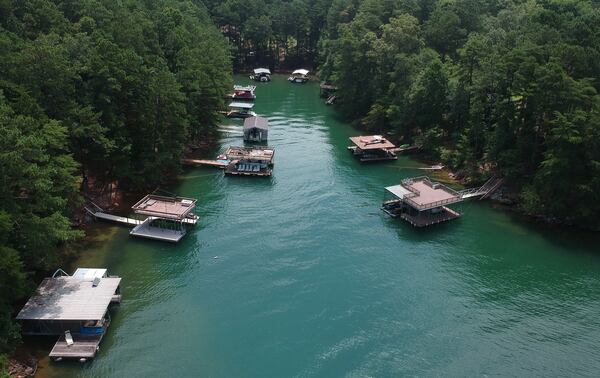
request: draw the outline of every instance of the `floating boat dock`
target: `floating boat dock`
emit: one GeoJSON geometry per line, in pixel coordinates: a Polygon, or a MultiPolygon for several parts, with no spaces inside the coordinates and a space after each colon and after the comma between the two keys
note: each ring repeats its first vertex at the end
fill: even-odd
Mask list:
{"type": "Polygon", "coordinates": [[[178,242],[187,232],[186,225],[194,226],[200,218],[193,213],[195,208],[196,200],[191,198],[175,197],[167,197],[150,194],[139,201],[132,208],[136,214],[145,215],[145,219],[138,219],[115,215],[105,212],[102,208],[91,201],[85,206],[85,210],[95,218],[128,226],[133,228],[130,232],[131,236],[170,242],[178,242]]]}
{"type": "Polygon", "coordinates": [[[348,147],[348,150],[352,152],[354,156],[358,157],[361,162],[366,162],[390,160],[396,160],[397,158],[395,151],[396,146],[388,140],[380,135],[373,135],[369,136],[358,136],[349,138],[353,145],[348,147]]]}
{"type": "Polygon", "coordinates": [[[484,198],[497,190],[502,183],[502,178],[493,177],[480,187],[460,191],[456,191],[442,184],[431,181],[428,177],[423,176],[404,180],[398,185],[387,187],[385,189],[387,195],[391,195],[391,199],[383,200],[382,210],[392,217],[399,217],[416,227],[423,227],[459,218],[461,214],[446,205],[458,203],[466,199],[478,197],[484,198]]]}
{"type": "Polygon", "coordinates": [[[51,358],[57,361],[64,359],[78,359],[83,362],[95,357],[102,339],[110,324],[109,306],[121,302],[120,287],[121,278],[107,275],[106,269],[100,269],[78,268],[71,277],[59,268],[52,277],[44,279],[36,291],[17,315],[16,319],[20,322],[23,334],[27,335],[60,336],[49,354],[51,358]]]}

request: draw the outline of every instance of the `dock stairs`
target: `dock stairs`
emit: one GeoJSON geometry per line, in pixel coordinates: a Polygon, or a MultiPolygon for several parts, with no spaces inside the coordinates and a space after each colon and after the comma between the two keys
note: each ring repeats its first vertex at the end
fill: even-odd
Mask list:
{"type": "Polygon", "coordinates": [[[480,187],[472,188],[459,191],[459,193],[463,199],[479,197],[480,200],[486,198],[498,189],[502,185],[503,181],[502,177],[493,176],[480,187]]]}

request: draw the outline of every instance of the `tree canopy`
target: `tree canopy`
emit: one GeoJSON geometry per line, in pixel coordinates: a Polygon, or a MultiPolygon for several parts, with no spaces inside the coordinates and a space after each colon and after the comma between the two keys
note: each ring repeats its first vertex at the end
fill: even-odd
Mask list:
{"type": "Polygon", "coordinates": [[[232,84],[229,44],[214,25],[201,2],[178,0],[25,0],[15,1],[0,1],[0,186],[0,354],[10,351],[18,339],[18,331],[11,321],[13,304],[33,289],[29,278],[56,266],[60,246],[82,235],[71,226],[71,214],[80,202],[80,188],[90,175],[100,182],[119,182],[121,186],[138,188],[156,185],[178,172],[181,155],[186,144],[214,133],[224,96],[232,84]]]}
{"type": "Polygon", "coordinates": [[[340,112],[350,120],[356,120],[369,130],[394,134],[406,143],[416,143],[454,169],[466,171],[472,178],[492,171],[503,175],[521,189],[523,206],[530,212],[567,220],[586,227],[600,228],[600,201],[598,126],[600,75],[600,10],[597,2],[570,0],[500,0],[400,1],[365,0],[361,1],[339,0],[332,3],[321,41],[321,75],[338,84],[337,101],[340,112]]]}

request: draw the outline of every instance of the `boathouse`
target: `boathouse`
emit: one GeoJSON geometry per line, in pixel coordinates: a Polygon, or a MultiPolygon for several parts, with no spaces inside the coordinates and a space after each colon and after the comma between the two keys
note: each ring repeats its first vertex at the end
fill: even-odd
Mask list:
{"type": "Polygon", "coordinates": [[[122,278],[106,275],[106,269],[98,269],[78,268],[71,277],[60,269],[51,277],[44,279],[35,292],[15,318],[20,322],[23,335],[32,335],[61,336],[50,353],[50,357],[57,360],[64,358],[75,358],[84,360],[95,356],[101,340],[110,324],[109,306],[113,303],[119,303],[121,299],[119,286],[122,278]]]}
{"type": "Polygon", "coordinates": [[[141,221],[130,231],[130,235],[157,240],[173,242],[178,242],[187,232],[187,225],[196,225],[198,218],[194,213],[197,199],[181,197],[170,197],[148,194],[133,206],[132,209],[136,214],[147,216],[145,220],[141,221]]]}
{"type": "Polygon", "coordinates": [[[392,217],[400,217],[416,227],[423,227],[442,222],[458,218],[461,214],[446,206],[451,204],[460,202],[464,199],[460,193],[442,184],[433,182],[427,177],[419,177],[404,180],[398,185],[392,186],[385,188],[386,193],[386,197],[381,208],[392,217]]]}
{"type": "Polygon", "coordinates": [[[370,136],[358,136],[349,138],[353,145],[348,147],[349,150],[363,162],[387,160],[394,160],[398,159],[394,151],[396,146],[388,140],[380,135],[374,135],[370,136]]]}
{"type": "Polygon", "coordinates": [[[272,170],[274,155],[274,149],[267,147],[260,148],[240,147],[235,147],[233,146],[228,148],[225,154],[229,163],[225,169],[225,174],[232,175],[255,176],[269,176],[272,174],[272,170]]]}
{"type": "Polygon", "coordinates": [[[258,117],[252,117],[245,119],[243,127],[244,141],[259,142],[267,141],[268,135],[268,120],[265,118],[257,116],[258,117]]]}

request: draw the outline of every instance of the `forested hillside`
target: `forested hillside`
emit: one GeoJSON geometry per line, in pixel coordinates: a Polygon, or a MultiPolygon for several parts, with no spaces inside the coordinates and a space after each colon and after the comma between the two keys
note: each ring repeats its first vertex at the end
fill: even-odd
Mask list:
{"type": "Polygon", "coordinates": [[[239,70],[265,66],[277,69],[294,69],[300,66],[314,67],[318,51],[318,45],[321,33],[326,24],[331,0],[227,0],[223,1],[215,0],[206,0],[205,3],[209,9],[213,19],[216,24],[231,43],[234,55],[234,67],[239,70]]]}
{"type": "Polygon", "coordinates": [[[502,174],[521,191],[521,201],[529,212],[571,221],[585,227],[600,228],[600,96],[600,12],[597,2],[573,0],[508,0],[458,0],[430,1],[334,0],[328,14],[328,22],[322,36],[322,77],[338,84],[337,100],[340,113],[351,120],[358,120],[368,131],[393,134],[405,143],[417,143],[432,155],[455,169],[463,170],[474,176],[492,171],[502,174]]]}
{"type": "Polygon", "coordinates": [[[185,144],[212,132],[225,93],[231,86],[231,64],[228,44],[211,21],[202,3],[176,0],[18,0],[1,0],[0,6],[0,356],[10,351],[19,337],[18,329],[13,325],[11,305],[32,289],[31,279],[37,272],[56,268],[57,248],[82,234],[71,227],[70,214],[78,203],[81,185],[92,179],[96,182],[118,181],[123,187],[138,188],[157,184],[179,171],[179,161],[185,144]]]}

